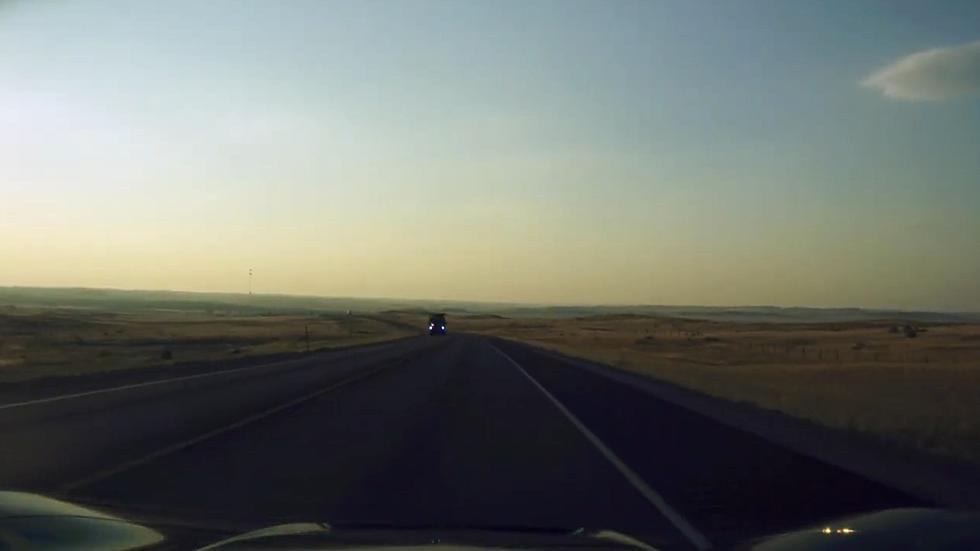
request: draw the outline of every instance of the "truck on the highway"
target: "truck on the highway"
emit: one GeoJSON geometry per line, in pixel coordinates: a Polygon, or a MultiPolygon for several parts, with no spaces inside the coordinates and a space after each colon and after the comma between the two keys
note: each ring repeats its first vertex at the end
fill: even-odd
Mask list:
{"type": "Polygon", "coordinates": [[[430,336],[441,335],[445,335],[447,332],[447,325],[446,318],[444,313],[435,313],[430,315],[429,319],[428,332],[430,336]]]}

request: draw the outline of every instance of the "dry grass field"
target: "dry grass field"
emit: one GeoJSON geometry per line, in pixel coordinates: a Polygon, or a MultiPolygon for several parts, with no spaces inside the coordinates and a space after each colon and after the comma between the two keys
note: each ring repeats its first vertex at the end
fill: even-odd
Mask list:
{"type": "Polygon", "coordinates": [[[409,330],[373,317],[331,314],[291,315],[224,315],[190,311],[151,310],[132,312],[114,312],[80,309],[50,309],[0,306],[0,382],[13,382],[44,377],[164,365],[180,362],[215,360],[303,351],[307,349],[306,329],[309,329],[309,348],[313,350],[386,340],[411,334],[409,330]]]}
{"type": "Polygon", "coordinates": [[[506,337],[677,383],[726,399],[749,402],[834,427],[875,435],[900,445],[980,463],[980,325],[913,325],[918,331],[913,338],[905,333],[906,322],[892,321],[831,324],[738,324],[633,316],[605,316],[570,319],[506,319],[485,316],[451,321],[453,329],[506,337]]]}

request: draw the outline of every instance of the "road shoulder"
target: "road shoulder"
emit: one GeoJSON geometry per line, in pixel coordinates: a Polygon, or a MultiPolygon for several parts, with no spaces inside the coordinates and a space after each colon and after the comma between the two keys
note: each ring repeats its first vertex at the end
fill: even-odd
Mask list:
{"type": "Polygon", "coordinates": [[[776,444],[941,506],[955,508],[980,508],[980,472],[972,465],[946,458],[935,457],[875,440],[868,437],[826,427],[776,411],[762,408],[753,404],[729,401],[656,379],[595,362],[542,349],[522,342],[495,338],[493,342],[519,347],[560,361],[567,365],[592,372],[639,389],[653,397],[690,410],[733,428],[756,435],[776,444]]]}

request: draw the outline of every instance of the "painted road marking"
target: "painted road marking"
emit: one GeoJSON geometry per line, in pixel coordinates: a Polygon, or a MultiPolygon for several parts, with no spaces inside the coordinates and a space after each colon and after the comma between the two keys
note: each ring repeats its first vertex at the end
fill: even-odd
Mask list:
{"type": "Polygon", "coordinates": [[[177,382],[211,377],[226,374],[276,366],[282,364],[297,361],[288,359],[288,361],[237,368],[179,377],[151,381],[76,393],[0,405],[0,410],[37,405],[84,397],[117,392],[177,382]]]}
{"type": "Polygon", "coordinates": [[[37,405],[84,397],[105,394],[172,383],[192,380],[264,368],[271,368],[301,361],[309,358],[299,358],[270,363],[223,370],[138,383],[56,396],[0,405],[0,410],[37,405]]]}
{"type": "Polygon", "coordinates": [[[630,484],[662,514],[699,550],[705,550],[713,548],[710,541],[678,512],[666,502],[664,498],[654,490],[634,471],[628,466],[563,404],[526,371],[521,365],[494,345],[490,344],[492,348],[508,361],[551,401],[556,407],[619,472],[627,479],[630,484]]]}
{"type": "Polygon", "coordinates": [[[228,425],[214,429],[197,436],[152,452],[143,456],[97,472],[72,482],[62,485],[59,490],[66,493],[87,485],[106,479],[181,450],[215,437],[241,428],[345,386],[364,380],[392,367],[404,364],[406,359],[381,366],[375,369],[350,377],[287,402],[246,417],[228,425]]]}

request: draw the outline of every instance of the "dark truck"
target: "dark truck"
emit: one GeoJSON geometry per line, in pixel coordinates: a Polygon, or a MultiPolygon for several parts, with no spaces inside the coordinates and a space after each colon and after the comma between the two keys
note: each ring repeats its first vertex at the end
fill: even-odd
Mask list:
{"type": "Polygon", "coordinates": [[[447,326],[445,314],[441,313],[436,314],[430,314],[428,329],[429,335],[445,335],[447,332],[447,326]]]}

